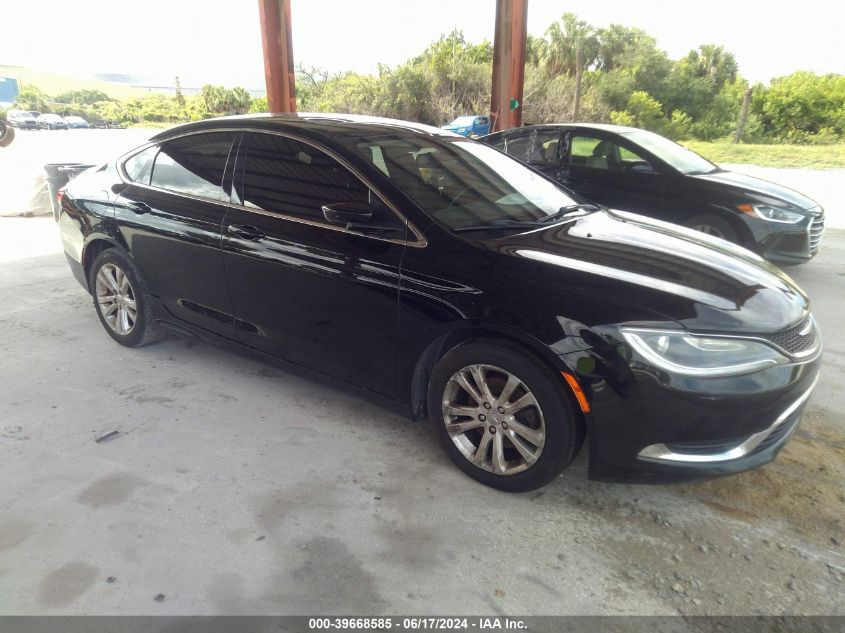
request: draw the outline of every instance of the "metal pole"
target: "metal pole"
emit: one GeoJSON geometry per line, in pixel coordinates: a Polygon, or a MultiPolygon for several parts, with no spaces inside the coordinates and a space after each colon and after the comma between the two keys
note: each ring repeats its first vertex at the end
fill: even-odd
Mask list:
{"type": "Polygon", "coordinates": [[[522,105],[524,78],[525,50],[527,31],[527,12],[528,0],[497,0],[494,40],[492,83],[490,114],[491,118],[491,131],[498,131],[514,127],[519,127],[522,123],[522,105]]]}
{"type": "Polygon", "coordinates": [[[295,85],[295,75],[291,29],[291,0],[258,0],[263,44],[266,89],[270,112],[296,112],[295,85]]]}

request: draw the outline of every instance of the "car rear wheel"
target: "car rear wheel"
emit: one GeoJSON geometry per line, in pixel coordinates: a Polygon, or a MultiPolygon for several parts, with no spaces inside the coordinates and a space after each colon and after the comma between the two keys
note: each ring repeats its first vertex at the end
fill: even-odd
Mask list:
{"type": "Polygon", "coordinates": [[[709,235],[720,238],[733,243],[739,243],[737,231],[728,220],[718,216],[710,214],[704,214],[691,217],[684,222],[685,226],[709,235]]]}
{"type": "Polygon", "coordinates": [[[534,490],[550,482],[573,460],[582,442],[583,427],[553,370],[512,344],[496,342],[470,342],[453,349],[442,358],[433,371],[428,389],[428,411],[442,447],[455,464],[468,475],[488,486],[511,492],[534,490]]]}
{"type": "Polygon", "coordinates": [[[100,320],[109,335],[120,344],[129,347],[139,347],[155,341],[158,337],[158,330],[152,318],[150,300],[138,270],[130,258],[114,248],[103,251],[98,255],[91,267],[89,284],[94,300],[94,305],[100,320]]]}

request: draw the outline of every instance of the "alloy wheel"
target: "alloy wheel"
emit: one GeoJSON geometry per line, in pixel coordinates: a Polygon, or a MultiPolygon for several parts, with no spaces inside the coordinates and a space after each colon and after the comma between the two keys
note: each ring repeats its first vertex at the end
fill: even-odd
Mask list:
{"type": "Polygon", "coordinates": [[[98,271],[95,284],[96,298],[100,311],[106,323],[113,331],[122,336],[130,334],[134,328],[137,318],[137,307],[134,290],[126,273],[119,267],[111,263],[106,263],[98,271]]]}
{"type": "Polygon", "coordinates": [[[715,227],[711,225],[705,224],[700,224],[689,227],[693,229],[709,235],[723,239],[725,239],[725,235],[721,231],[715,227]]]}
{"type": "Polygon", "coordinates": [[[512,475],[526,470],[537,462],[543,450],[546,438],[545,421],[537,399],[520,378],[505,370],[491,365],[477,364],[465,367],[454,374],[446,384],[442,402],[443,420],[450,438],[463,456],[477,467],[497,475],[512,475]]]}

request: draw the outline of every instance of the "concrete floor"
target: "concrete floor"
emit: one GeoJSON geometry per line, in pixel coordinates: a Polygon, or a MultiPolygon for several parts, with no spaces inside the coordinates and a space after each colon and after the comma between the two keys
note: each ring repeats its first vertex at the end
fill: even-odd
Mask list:
{"type": "Polygon", "coordinates": [[[0,253],[26,235],[41,235],[44,254],[27,258],[7,256],[0,273],[0,614],[414,614],[781,614],[844,614],[845,431],[840,411],[845,410],[845,338],[839,328],[845,294],[845,232],[829,231],[821,256],[808,265],[788,270],[811,295],[826,341],[825,370],[799,433],[774,464],[739,476],[694,485],[651,487],[597,484],[587,481],[584,453],[560,479],[538,492],[511,496],[478,485],[448,463],[427,427],[401,418],[347,392],[189,339],[174,337],[138,351],[119,347],[102,331],[89,298],[71,276],[62,255],[56,252],[51,219],[0,219],[0,253]],[[100,444],[94,439],[114,429],[120,435],[100,444]]]}

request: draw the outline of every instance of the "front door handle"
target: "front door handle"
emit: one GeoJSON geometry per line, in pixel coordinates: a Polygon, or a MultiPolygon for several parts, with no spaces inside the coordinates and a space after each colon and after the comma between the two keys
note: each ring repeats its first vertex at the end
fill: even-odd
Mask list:
{"type": "Polygon", "coordinates": [[[128,203],[128,208],[132,211],[137,214],[143,214],[150,213],[152,209],[149,205],[143,202],[137,201],[133,201],[128,203]]]}
{"type": "Polygon", "coordinates": [[[266,236],[261,230],[254,226],[250,225],[235,225],[227,225],[227,231],[228,233],[246,240],[253,241],[257,241],[262,239],[266,236]]]}

